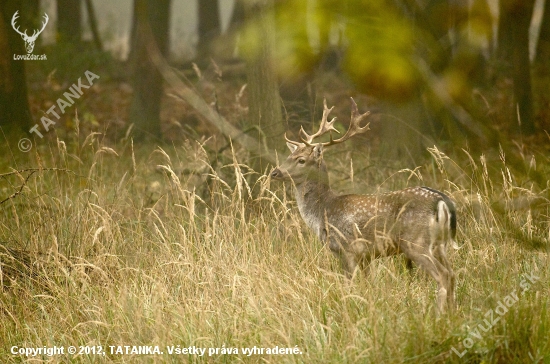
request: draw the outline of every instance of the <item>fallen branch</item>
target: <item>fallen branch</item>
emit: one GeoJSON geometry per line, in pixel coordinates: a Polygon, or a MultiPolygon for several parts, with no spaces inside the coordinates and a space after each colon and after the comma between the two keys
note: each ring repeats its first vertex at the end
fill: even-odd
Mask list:
{"type": "Polygon", "coordinates": [[[259,142],[255,139],[249,136],[231,124],[221,115],[210,107],[204,99],[196,92],[190,88],[183,82],[161,54],[149,30],[146,35],[147,51],[153,63],[164,79],[169,85],[173,87],[177,96],[186,102],[210,123],[216,127],[219,131],[228,137],[233,141],[238,143],[249,151],[261,156],[266,159],[271,163],[276,164],[274,153],[268,150],[259,142]]]}

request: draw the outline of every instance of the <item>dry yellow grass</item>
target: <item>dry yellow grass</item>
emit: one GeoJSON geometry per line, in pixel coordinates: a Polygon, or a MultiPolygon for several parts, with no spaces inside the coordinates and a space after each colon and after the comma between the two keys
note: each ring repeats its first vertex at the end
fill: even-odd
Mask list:
{"type": "MultiPolygon", "coordinates": [[[[270,362],[340,363],[549,362],[550,356],[548,297],[549,192],[531,185],[527,176],[515,176],[499,158],[458,155],[458,163],[434,148],[431,161],[417,169],[374,173],[356,170],[350,183],[350,163],[335,156],[326,156],[337,189],[370,192],[413,185],[429,185],[447,192],[459,205],[459,250],[449,254],[457,276],[457,312],[435,319],[435,284],[416,269],[411,274],[400,257],[380,259],[371,264],[368,276],[356,275],[352,281],[345,279],[337,262],[305,226],[285,188],[260,177],[256,183],[245,163],[247,154],[235,147],[215,156],[195,142],[164,148],[132,145],[131,141],[108,147],[95,137],[37,146],[31,153],[4,160],[1,171],[39,169],[27,180],[30,171],[3,176],[0,187],[2,200],[24,186],[19,194],[0,204],[0,361],[4,363],[33,362],[270,362]],[[11,354],[12,348],[65,347],[72,346],[102,347],[104,354],[26,356],[11,354]],[[486,332],[478,329],[502,301],[515,291],[519,299],[486,332]],[[159,355],[116,354],[118,346],[159,346],[159,355]],[[172,346],[178,348],[205,348],[204,356],[168,353],[172,346]],[[298,354],[266,354],[276,347],[300,350],[298,354]],[[246,355],[242,348],[264,348],[264,354],[246,355]],[[526,276],[533,280],[523,295],[526,276]]],[[[352,153],[354,167],[377,163],[352,153]]],[[[543,156],[537,166],[548,174],[548,158],[543,156]]]]}

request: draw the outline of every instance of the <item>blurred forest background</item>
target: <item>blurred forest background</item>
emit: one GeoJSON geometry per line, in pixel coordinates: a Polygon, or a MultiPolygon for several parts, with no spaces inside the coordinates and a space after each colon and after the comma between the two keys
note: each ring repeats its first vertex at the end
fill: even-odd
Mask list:
{"type": "Polygon", "coordinates": [[[348,96],[357,97],[360,107],[374,111],[371,135],[384,158],[419,160],[429,146],[446,144],[477,152],[517,142],[523,147],[533,143],[547,147],[549,143],[550,6],[543,0],[378,0],[360,1],[307,0],[297,1],[284,0],[120,1],[114,2],[94,0],[25,1],[4,0],[0,9],[1,80],[0,91],[0,124],[5,130],[16,127],[28,133],[64,91],[88,70],[102,77],[97,87],[77,101],[75,108],[63,116],[55,127],[58,133],[72,128],[76,109],[82,117],[82,127],[100,130],[115,140],[129,133],[137,139],[178,140],[221,132],[267,161],[275,149],[283,151],[283,133],[319,120],[320,102],[325,96],[344,122],[349,108],[348,96]],[[16,24],[22,29],[39,30],[45,12],[51,20],[36,41],[35,54],[47,54],[47,61],[15,61],[12,54],[25,54],[23,40],[9,25],[16,10],[20,15],[16,24]]]}

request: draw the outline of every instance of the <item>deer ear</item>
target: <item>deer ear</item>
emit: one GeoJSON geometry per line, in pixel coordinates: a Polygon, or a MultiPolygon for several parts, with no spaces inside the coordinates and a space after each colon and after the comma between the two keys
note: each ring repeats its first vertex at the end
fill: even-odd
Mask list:
{"type": "Polygon", "coordinates": [[[320,143],[318,143],[318,144],[314,146],[313,153],[315,158],[318,159],[322,157],[323,145],[320,143]]]}
{"type": "Polygon", "coordinates": [[[290,149],[291,153],[292,153],[299,147],[296,145],[292,144],[288,142],[286,144],[289,149],[290,149]]]}

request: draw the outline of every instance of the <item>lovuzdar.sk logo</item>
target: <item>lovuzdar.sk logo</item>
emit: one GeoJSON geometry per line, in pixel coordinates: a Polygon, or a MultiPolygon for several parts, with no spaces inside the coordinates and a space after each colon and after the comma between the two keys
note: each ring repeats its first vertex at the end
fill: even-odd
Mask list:
{"type": "Polygon", "coordinates": [[[27,53],[26,55],[14,55],[14,60],[20,60],[18,59],[27,60],[43,60],[47,59],[45,54],[41,55],[34,55],[32,54],[35,44],[37,37],[42,33],[46,26],[49,20],[48,16],[45,12],[44,17],[44,21],[40,30],[34,30],[31,36],[28,35],[26,29],[23,33],[19,30],[19,26],[16,25],[16,21],[19,16],[17,10],[12,17],[11,24],[14,30],[19,34],[20,34],[25,43],[25,46],[27,53]]]}

